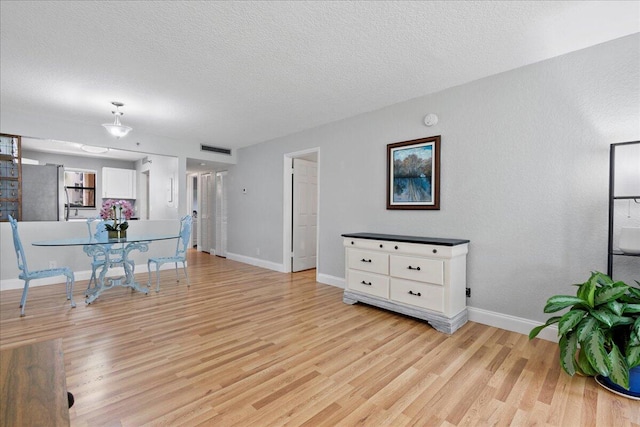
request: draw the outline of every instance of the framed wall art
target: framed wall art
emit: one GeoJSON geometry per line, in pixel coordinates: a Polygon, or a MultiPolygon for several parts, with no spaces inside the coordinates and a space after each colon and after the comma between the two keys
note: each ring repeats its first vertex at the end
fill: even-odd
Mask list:
{"type": "Polygon", "coordinates": [[[413,209],[440,210],[440,135],[426,138],[389,144],[387,146],[387,209],[413,209]]]}

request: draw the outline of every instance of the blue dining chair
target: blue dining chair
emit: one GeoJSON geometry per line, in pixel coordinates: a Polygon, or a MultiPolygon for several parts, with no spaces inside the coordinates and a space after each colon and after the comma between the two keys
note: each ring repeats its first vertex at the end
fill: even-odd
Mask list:
{"type": "Polygon", "coordinates": [[[12,230],[14,246],[16,252],[18,267],[20,271],[18,278],[25,281],[20,304],[21,312],[20,316],[25,316],[25,308],[30,280],[60,276],[66,276],[66,292],[67,300],[70,300],[72,308],[76,307],[73,297],[73,289],[75,280],[73,271],[68,267],[62,267],[42,270],[30,271],[27,266],[27,261],[24,252],[23,246],[20,239],[17,226],[17,221],[9,214],[9,220],[12,230]]]}
{"type": "MultiPolygon", "coordinates": [[[[96,273],[98,268],[104,267],[105,265],[109,268],[115,267],[123,265],[123,260],[124,256],[122,247],[113,248],[113,244],[102,245],[106,251],[102,252],[96,251],[92,245],[85,245],[84,249],[86,253],[92,256],[91,266],[92,272],[85,294],[89,292],[93,284],[94,288],[97,284],[97,278],[96,273]]],[[[87,218],[87,225],[90,239],[102,240],[107,241],[107,231],[105,225],[105,221],[99,217],[87,218]],[[92,225],[95,223],[95,231],[92,225]]],[[[132,273],[135,268],[135,262],[129,261],[132,273]]]]}
{"type": "Polygon", "coordinates": [[[159,270],[161,265],[165,263],[175,263],[177,282],[179,282],[178,266],[178,262],[182,262],[183,268],[187,282],[187,286],[190,286],[186,265],[186,254],[190,238],[192,226],[192,218],[189,214],[180,219],[180,232],[174,256],[149,258],[147,263],[148,267],[148,286],[151,286],[151,264],[155,262],[156,268],[156,275],[157,283],[156,292],[159,292],[160,288],[160,281],[159,270]]]}

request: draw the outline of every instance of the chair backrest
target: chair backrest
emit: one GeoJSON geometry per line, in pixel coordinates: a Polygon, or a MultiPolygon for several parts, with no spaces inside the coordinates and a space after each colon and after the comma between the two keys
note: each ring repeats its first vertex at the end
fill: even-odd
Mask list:
{"type": "Polygon", "coordinates": [[[17,221],[9,214],[9,221],[11,225],[13,237],[14,247],[16,252],[18,267],[24,274],[28,274],[28,270],[26,258],[24,252],[23,246],[20,239],[18,232],[17,225],[17,221]]]}
{"type": "Polygon", "coordinates": [[[87,223],[89,238],[99,240],[105,236],[107,232],[104,220],[99,217],[87,218],[87,223]],[[94,222],[95,224],[95,231],[93,227],[94,222]]]}
{"type": "Polygon", "coordinates": [[[182,217],[180,221],[180,231],[179,238],[177,244],[175,256],[183,258],[186,257],[186,252],[189,245],[190,238],[192,226],[192,215],[187,215],[182,217]]]}

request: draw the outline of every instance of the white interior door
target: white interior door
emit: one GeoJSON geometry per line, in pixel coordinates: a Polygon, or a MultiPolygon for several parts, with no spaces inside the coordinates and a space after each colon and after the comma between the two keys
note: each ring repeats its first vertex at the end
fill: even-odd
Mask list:
{"type": "Polygon", "coordinates": [[[212,229],[211,224],[213,183],[213,177],[211,173],[201,174],[200,181],[200,193],[198,203],[200,209],[198,213],[199,227],[199,235],[198,248],[204,252],[210,253],[213,249],[212,229]]]}
{"type": "Polygon", "coordinates": [[[215,240],[215,255],[222,257],[226,257],[227,249],[227,198],[226,181],[227,171],[216,173],[216,183],[215,188],[216,200],[215,207],[216,211],[215,220],[216,225],[215,240]]]}
{"type": "Polygon", "coordinates": [[[293,192],[292,215],[292,272],[316,268],[317,210],[317,163],[297,158],[293,160],[293,192]]]}

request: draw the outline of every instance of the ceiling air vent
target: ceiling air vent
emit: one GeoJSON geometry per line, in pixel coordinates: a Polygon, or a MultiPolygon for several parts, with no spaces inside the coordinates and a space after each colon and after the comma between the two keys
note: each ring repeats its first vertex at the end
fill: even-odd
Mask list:
{"type": "Polygon", "coordinates": [[[231,155],[231,149],[224,148],[212,146],[201,144],[201,151],[213,152],[227,155],[231,155]]]}

